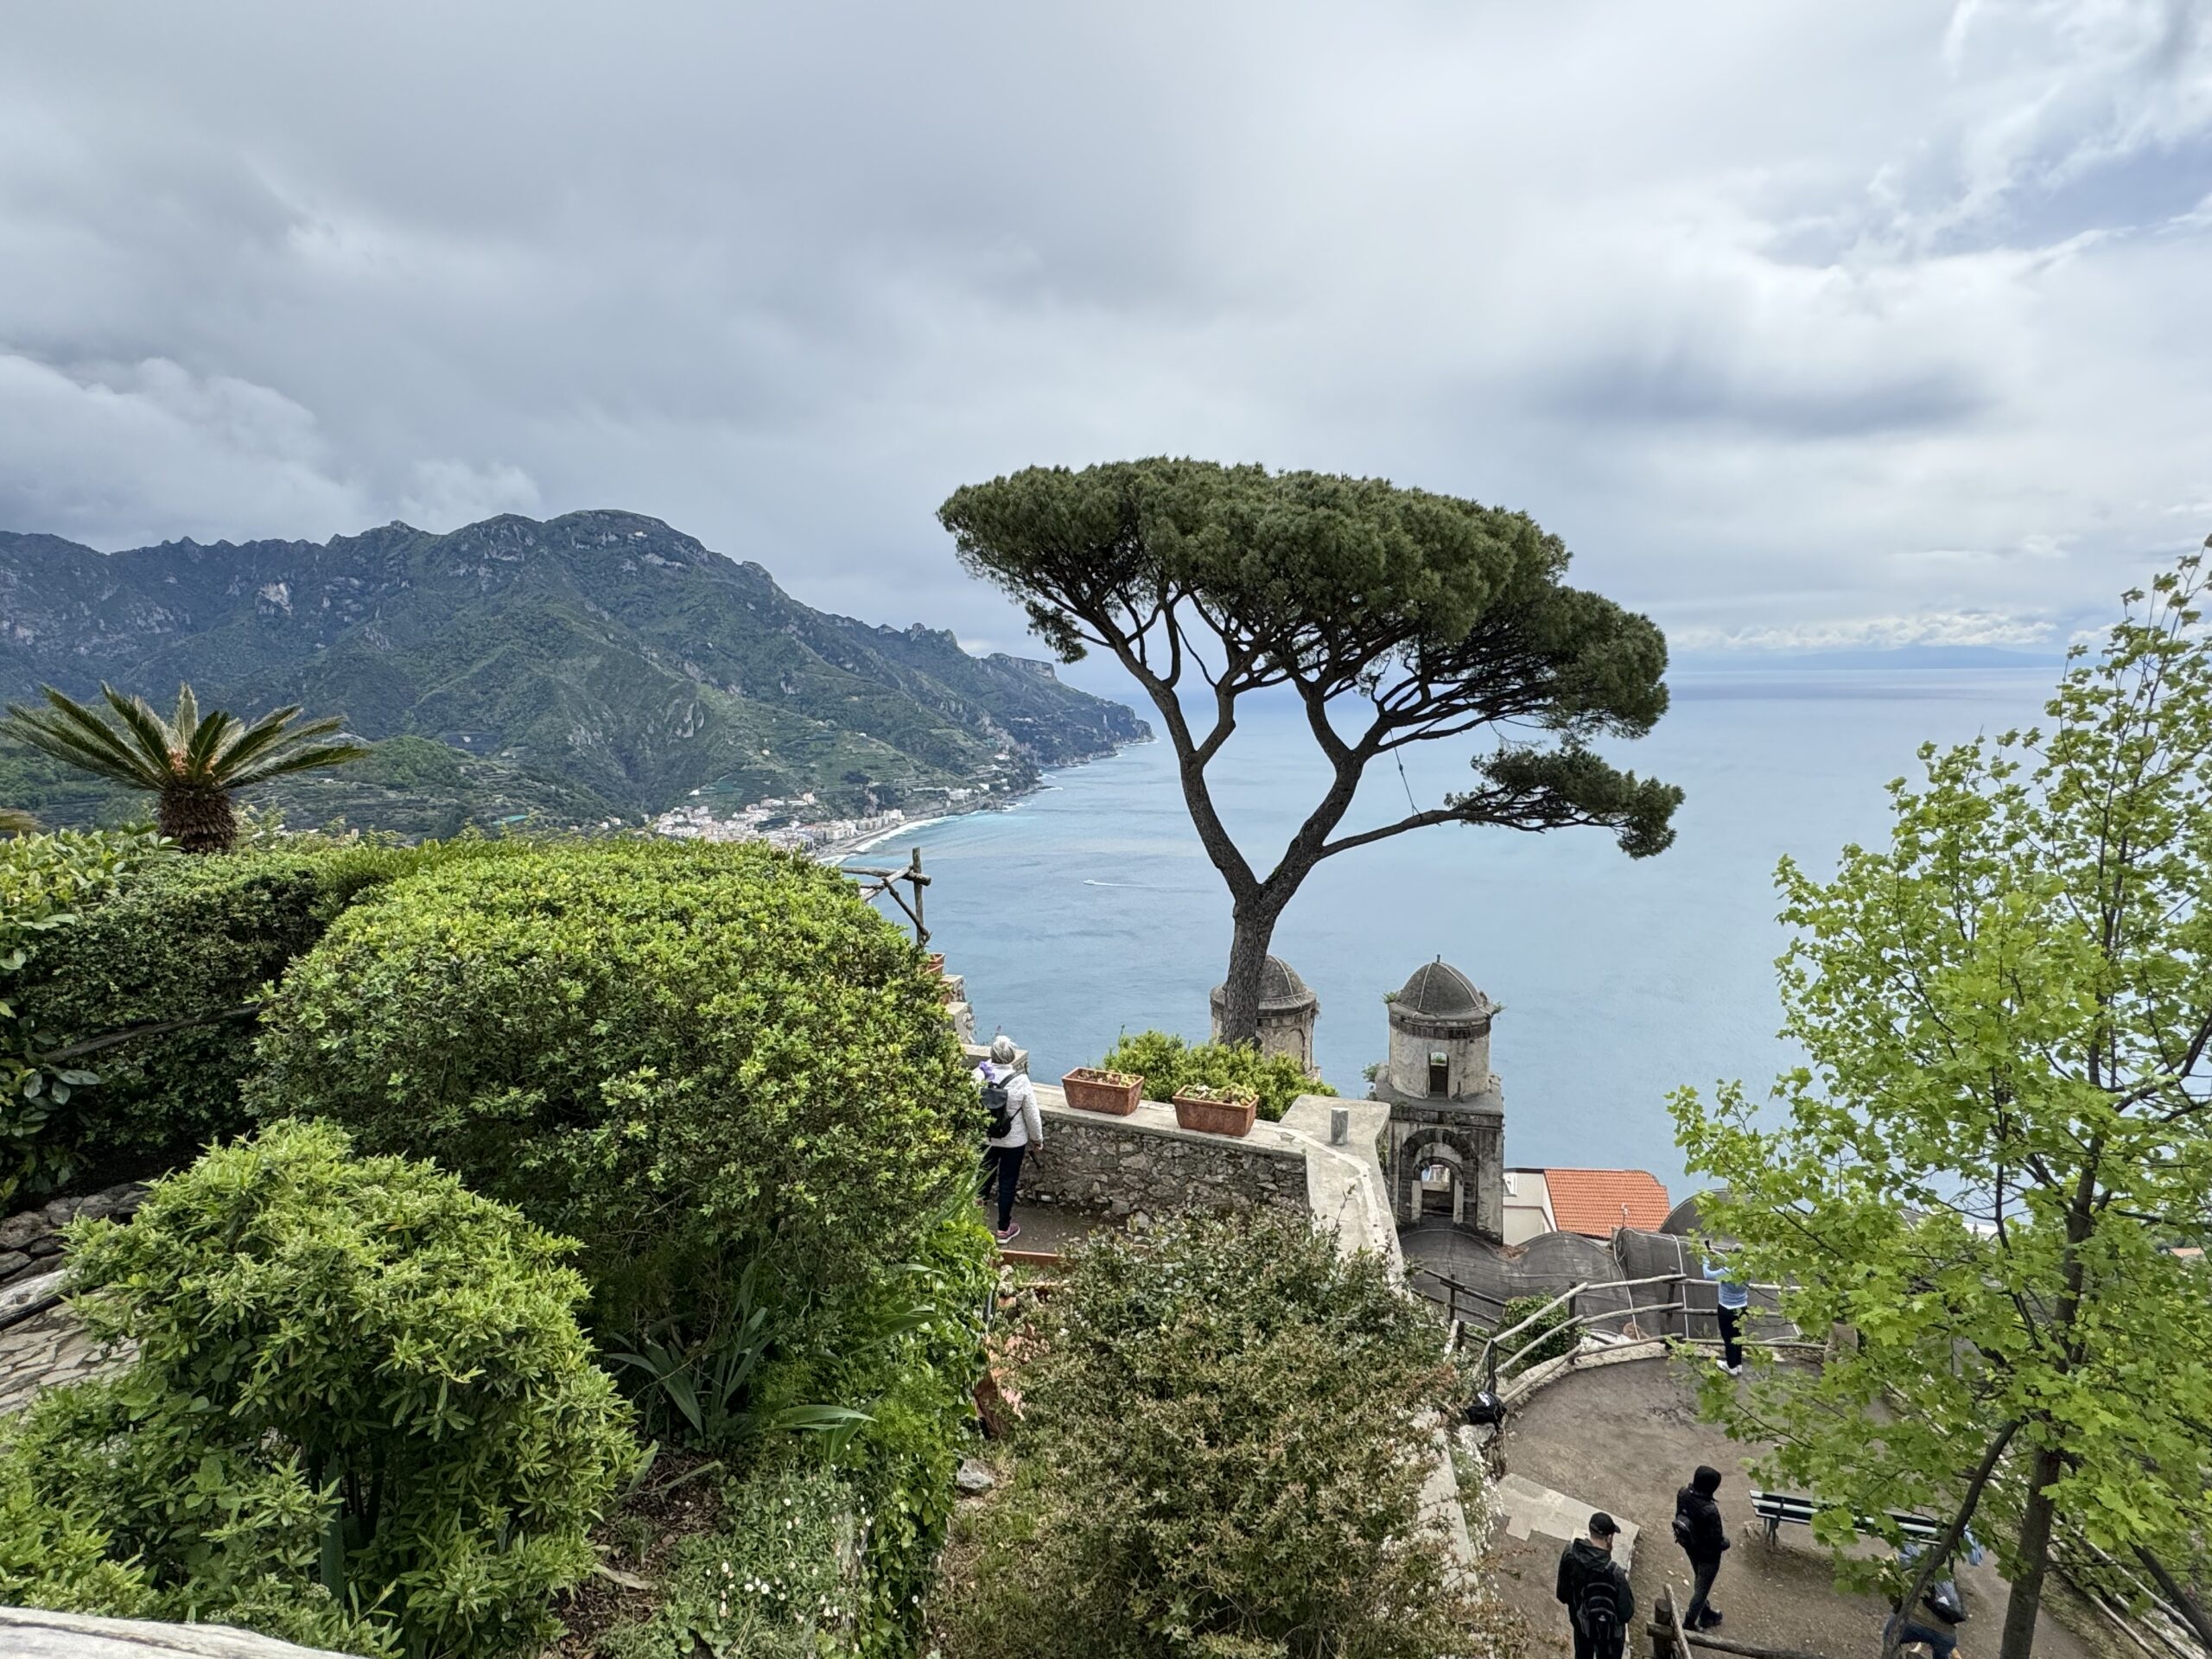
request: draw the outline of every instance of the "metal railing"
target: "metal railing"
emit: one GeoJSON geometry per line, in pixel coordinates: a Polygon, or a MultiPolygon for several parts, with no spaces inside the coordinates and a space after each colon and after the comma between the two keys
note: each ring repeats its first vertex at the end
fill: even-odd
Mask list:
{"type": "MultiPolygon", "coordinates": [[[[1712,1282],[1672,1272],[1632,1279],[1583,1281],[1550,1298],[1534,1312],[1508,1327],[1503,1324],[1509,1301],[1471,1287],[1433,1268],[1410,1268],[1407,1282],[1437,1306],[1450,1324],[1484,1338],[1474,1364],[1493,1389],[1502,1371],[1508,1378],[1535,1350],[1569,1332],[1573,1347],[1588,1335],[1611,1344],[1666,1338],[1708,1341],[1718,1340],[1717,1310],[1692,1294],[1712,1282]],[[1666,1300],[1640,1300],[1634,1293],[1662,1287],[1666,1300]],[[1558,1322],[1534,1328],[1563,1306],[1567,1317],[1558,1322]]],[[[1800,1332],[1772,1309],[1775,1286],[1752,1286],[1753,1293],[1765,1293],[1770,1305],[1745,1311],[1743,1339],[1770,1346],[1803,1346],[1800,1332]]]]}

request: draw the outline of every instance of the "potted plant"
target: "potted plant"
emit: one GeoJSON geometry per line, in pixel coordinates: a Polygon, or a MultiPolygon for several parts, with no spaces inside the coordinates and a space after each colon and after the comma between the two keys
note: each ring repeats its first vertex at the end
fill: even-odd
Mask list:
{"type": "Polygon", "coordinates": [[[1173,1098],[1179,1126],[1187,1130],[1241,1137],[1249,1134],[1257,1117],[1258,1095],[1249,1090],[1193,1084],[1175,1090],[1173,1098]]]}
{"type": "Polygon", "coordinates": [[[931,952],[927,954],[926,960],[927,970],[933,975],[941,977],[944,974],[945,961],[944,954],[941,952],[931,952]]]}
{"type": "Polygon", "coordinates": [[[1083,1066],[1064,1076],[1063,1087],[1067,1104],[1075,1109],[1125,1116],[1135,1111],[1144,1079],[1138,1075],[1083,1066]]]}

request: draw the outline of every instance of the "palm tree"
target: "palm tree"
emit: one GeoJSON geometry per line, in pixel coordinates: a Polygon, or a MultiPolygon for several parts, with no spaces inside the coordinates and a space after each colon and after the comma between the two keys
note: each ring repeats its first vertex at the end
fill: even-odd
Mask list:
{"type": "Polygon", "coordinates": [[[92,774],[155,794],[157,828],[188,853],[226,852],[236,842],[238,825],[231,793],[276,777],[357,759],[369,751],[349,736],[321,744],[313,741],[337,731],[342,722],[334,716],[292,726],[301,711],[297,705],[274,710],[248,723],[221,709],[201,715],[190,685],[181,685],[175,715],[166,722],[140,697],[127,697],[104,683],[101,691],[115,718],[78,702],[51,686],[42,687],[46,709],[10,705],[0,731],[92,774]]]}

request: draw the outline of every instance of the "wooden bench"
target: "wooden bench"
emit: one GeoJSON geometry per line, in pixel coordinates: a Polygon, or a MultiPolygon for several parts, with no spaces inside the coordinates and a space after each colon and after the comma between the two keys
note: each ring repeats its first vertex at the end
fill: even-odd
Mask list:
{"type": "MultiPolygon", "coordinates": [[[[1763,1522],[1767,1542],[1777,1542],[1780,1526],[1784,1522],[1809,1525],[1821,1505],[1806,1497],[1754,1490],[1751,1495],[1753,1514],[1763,1522]]],[[[1921,1516],[1890,1510],[1885,1518],[1896,1525],[1907,1539],[1923,1544],[1932,1544],[1941,1539],[1944,1529],[1941,1524],[1921,1516]]],[[[1872,1533],[1880,1531],[1877,1522],[1862,1516],[1855,1522],[1861,1530],[1872,1533]]]]}

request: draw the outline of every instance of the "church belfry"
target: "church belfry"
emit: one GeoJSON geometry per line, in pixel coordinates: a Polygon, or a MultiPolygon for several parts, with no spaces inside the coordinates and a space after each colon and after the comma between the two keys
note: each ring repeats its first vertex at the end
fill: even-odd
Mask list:
{"type": "Polygon", "coordinates": [[[1387,1173],[1399,1225],[1409,1225],[1431,1214],[1494,1238],[1502,1237],[1503,1217],[1503,1085],[1490,1068],[1490,1033],[1497,1007],[1461,972],[1440,959],[1419,968],[1389,1003],[1389,1056],[1376,1077],[1372,1096],[1390,1104],[1387,1173]]]}

